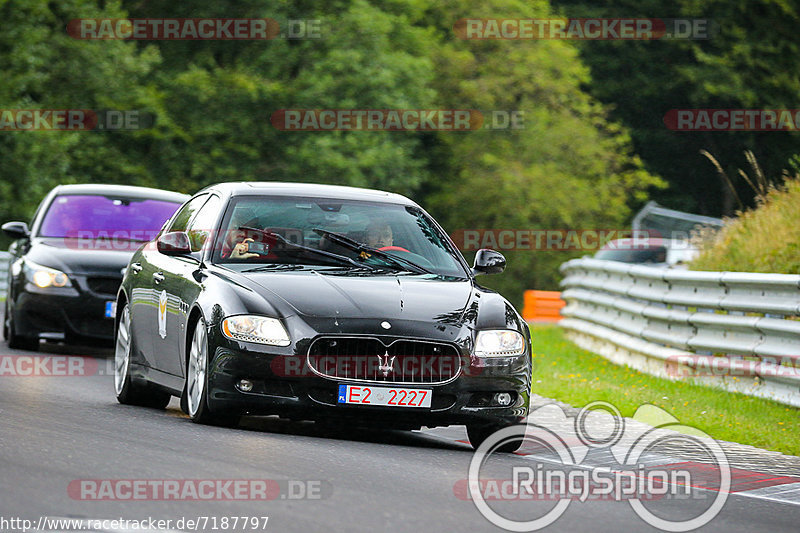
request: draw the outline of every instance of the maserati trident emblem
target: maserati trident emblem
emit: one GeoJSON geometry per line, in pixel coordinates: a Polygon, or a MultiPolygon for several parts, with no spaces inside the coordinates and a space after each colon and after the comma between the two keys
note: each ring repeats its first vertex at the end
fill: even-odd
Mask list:
{"type": "Polygon", "coordinates": [[[393,366],[396,356],[389,357],[388,350],[383,356],[377,355],[379,361],[379,365],[378,369],[382,372],[384,378],[388,377],[388,373],[393,372],[393,366]]]}

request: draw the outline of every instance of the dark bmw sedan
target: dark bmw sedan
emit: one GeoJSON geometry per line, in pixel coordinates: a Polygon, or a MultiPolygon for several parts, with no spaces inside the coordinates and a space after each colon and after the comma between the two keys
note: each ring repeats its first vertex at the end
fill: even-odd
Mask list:
{"type": "Polygon", "coordinates": [[[501,295],[477,285],[475,275],[502,272],[506,263],[501,253],[481,249],[471,268],[438,224],[417,203],[396,194],[347,187],[281,183],[233,183],[214,185],[198,193],[172,217],[155,240],[133,254],[117,298],[115,370],[116,395],[122,403],[164,408],[172,395],[181,397],[181,407],[196,423],[235,424],[240,415],[278,415],[289,418],[403,429],[466,424],[472,444],[476,446],[495,430],[521,422],[528,413],[531,373],[530,332],[517,311],[501,295]]]}
{"type": "Polygon", "coordinates": [[[107,185],[65,185],[54,188],[40,204],[30,226],[23,222],[7,222],[2,227],[3,233],[15,239],[10,248],[9,284],[5,307],[3,331],[9,347],[36,350],[40,340],[113,343],[116,296],[127,264],[134,251],[156,235],[164,223],[189,196],[181,194],[142,187],[107,185]]]}

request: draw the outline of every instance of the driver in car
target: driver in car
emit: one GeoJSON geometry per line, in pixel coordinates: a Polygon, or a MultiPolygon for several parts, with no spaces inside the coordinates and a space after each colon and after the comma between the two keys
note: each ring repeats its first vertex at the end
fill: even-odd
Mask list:
{"type": "Polygon", "coordinates": [[[372,221],[366,228],[366,244],[370,247],[382,251],[399,251],[408,252],[408,250],[402,247],[394,245],[393,238],[393,231],[391,227],[386,221],[372,221]]]}
{"type": "Polygon", "coordinates": [[[393,232],[391,226],[387,223],[383,221],[376,221],[369,224],[366,229],[366,243],[369,247],[379,249],[385,247],[389,247],[393,246],[393,232]]]}

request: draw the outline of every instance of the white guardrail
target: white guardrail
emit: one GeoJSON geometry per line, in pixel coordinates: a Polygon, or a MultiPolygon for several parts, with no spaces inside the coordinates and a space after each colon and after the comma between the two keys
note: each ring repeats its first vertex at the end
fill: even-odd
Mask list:
{"type": "Polygon", "coordinates": [[[10,255],[8,252],[0,252],[0,299],[5,298],[7,290],[7,282],[8,270],[10,255]]]}
{"type": "Polygon", "coordinates": [[[568,304],[560,311],[564,318],[558,323],[567,330],[568,337],[583,348],[599,354],[614,362],[669,379],[686,379],[800,407],[800,275],[766,274],[735,272],[706,272],[658,268],[587,258],[570,260],[561,265],[563,298],[568,304]]]}

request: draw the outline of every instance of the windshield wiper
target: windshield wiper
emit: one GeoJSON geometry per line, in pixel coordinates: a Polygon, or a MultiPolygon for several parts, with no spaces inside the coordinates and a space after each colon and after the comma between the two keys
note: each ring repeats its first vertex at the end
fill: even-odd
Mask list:
{"type": "Polygon", "coordinates": [[[358,252],[362,258],[367,258],[372,255],[380,258],[397,268],[404,271],[410,271],[423,274],[434,274],[425,268],[409,260],[392,255],[359,242],[341,234],[318,228],[313,228],[312,231],[322,236],[326,236],[333,242],[351,250],[358,252]]]}
{"type": "MultiPolygon", "coordinates": [[[[244,226],[239,229],[258,232],[268,237],[276,240],[288,248],[301,252],[306,252],[330,259],[340,264],[345,264],[359,268],[366,266],[348,257],[330,252],[312,248],[293,243],[279,234],[270,231],[244,226]]],[[[262,256],[267,254],[258,254],[262,256]]]]}
{"type": "Polygon", "coordinates": [[[245,273],[247,272],[268,271],[278,271],[301,270],[307,268],[306,265],[283,263],[272,263],[259,266],[254,268],[246,269],[241,272],[245,273]]]}

